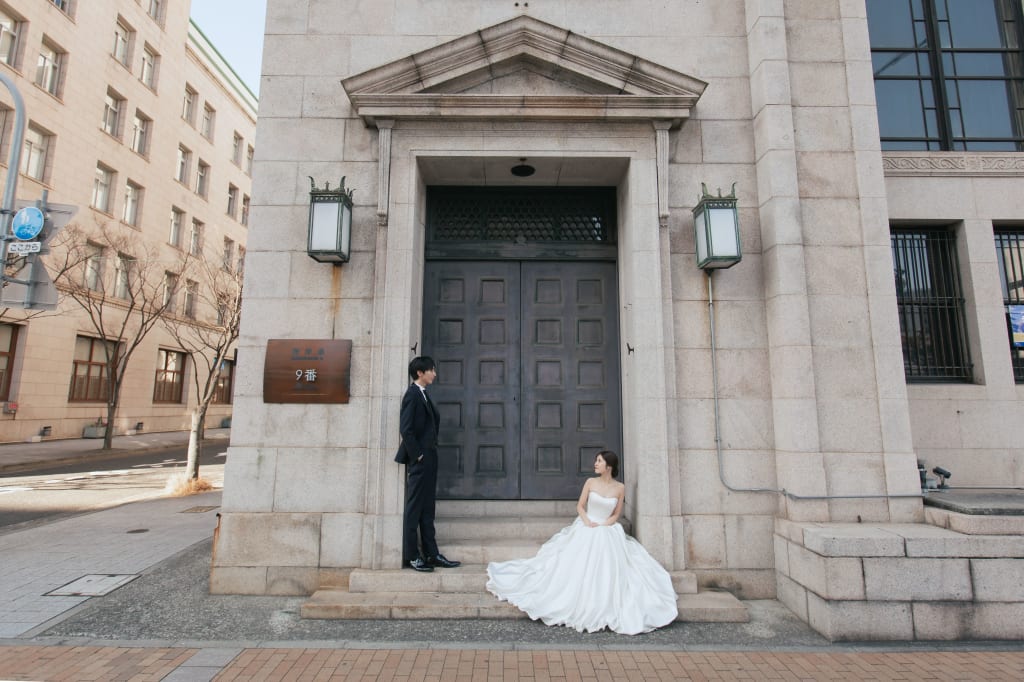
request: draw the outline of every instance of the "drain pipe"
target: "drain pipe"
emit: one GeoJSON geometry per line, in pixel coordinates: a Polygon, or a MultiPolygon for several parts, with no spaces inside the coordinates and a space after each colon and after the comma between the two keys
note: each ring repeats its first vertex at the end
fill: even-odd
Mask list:
{"type": "Polygon", "coordinates": [[[719,478],[722,485],[732,492],[751,493],[767,493],[780,494],[791,500],[809,501],[843,499],[883,499],[922,498],[924,493],[898,494],[866,494],[844,495],[801,495],[790,492],[783,488],[739,488],[729,484],[725,477],[721,439],[719,397],[716,351],[714,303],[712,279],[713,269],[705,269],[707,279],[713,388],[714,419],[715,429],[715,441],[719,478]]]}

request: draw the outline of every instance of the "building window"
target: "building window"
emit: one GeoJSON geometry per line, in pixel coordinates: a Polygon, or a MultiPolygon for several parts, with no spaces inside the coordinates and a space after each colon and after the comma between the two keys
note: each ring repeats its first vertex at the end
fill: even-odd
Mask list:
{"type": "Polygon", "coordinates": [[[120,138],[121,126],[121,117],[124,104],[124,99],[115,91],[108,89],[104,102],[104,106],[103,117],[101,123],[101,128],[108,134],[116,138],[120,138]]]}
{"type": "Polygon", "coordinates": [[[246,157],[245,170],[246,174],[250,175],[252,174],[252,170],[254,155],[254,149],[251,145],[247,146],[246,157]]]}
{"type": "Polygon", "coordinates": [[[170,272],[165,272],[163,288],[162,306],[166,312],[172,313],[176,310],[175,299],[177,291],[178,281],[178,276],[170,272]]]}
{"type": "Polygon", "coordinates": [[[108,372],[108,352],[111,361],[116,362],[119,347],[117,343],[79,336],[76,340],[70,391],[69,392],[69,401],[80,402],[106,402],[111,387],[108,372]]]}
{"type": "Polygon", "coordinates": [[[103,271],[104,249],[102,246],[91,242],[86,243],[86,250],[83,275],[83,285],[88,289],[92,291],[102,291],[103,287],[103,271]]]}
{"type": "Polygon", "coordinates": [[[182,228],[184,217],[184,212],[173,206],[171,210],[168,243],[180,249],[182,232],[182,228]]]}
{"type": "Polygon", "coordinates": [[[147,12],[152,19],[161,24],[163,17],[163,0],[148,0],[148,5],[147,12]]]}
{"type": "Polygon", "coordinates": [[[22,174],[41,182],[46,182],[47,161],[53,136],[30,124],[25,131],[20,170],[22,174]]]}
{"type": "Polygon", "coordinates": [[[1021,49],[1021,4],[1019,0],[867,0],[867,10],[882,150],[1024,151],[1024,54],[1021,49]]]}
{"type": "Polygon", "coordinates": [[[14,68],[17,68],[17,63],[19,43],[19,36],[22,26],[22,22],[5,10],[0,10],[0,61],[14,68]]]}
{"type": "Polygon", "coordinates": [[[142,156],[146,156],[148,152],[149,133],[150,127],[152,121],[140,111],[136,109],[132,124],[132,131],[130,147],[133,151],[142,156]]]}
{"type": "Polygon", "coordinates": [[[59,9],[68,15],[70,12],[71,0],[48,0],[53,4],[59,9]]]}
{"type": "MultiPolygon", "coordinates": [[[[14,364],[19,327],[11,324],[0,324],[0,401],[7,401],[10,397],[11,376],[14,364]]],[[[220,386],[218,381],[218,391],[220,386]]]]}
{"type": "Polygon", "coordinates": [[[236,270],[240,276],[244,271],[244,266],[246,251],[245,247],[239,246],[238,251],[238,256],[236,270]]]}
{"type": "Polygon", "coordinates": [[[222,261],[222,265],[225,270],[230,271],[234,267],[235,249],[235,242],[229,238],[224,238],[224,245],[222,261]]]}
{"type": "Polygon", "coordinates": [[[184,299],[183,312],[184,316],[190,319],[195,319],[198,296],[198,282],[191,280],[187,280],[184,295],[184,299]]]}
{"type": "Polygon", "coordinates": [[[211,107],[209,103],[204,104],[202,121],[200,131],[203,136],[209,140],[213,141],[215,117],[215,110],[211,107]]]}
{"type": "Polygon", "coordinates": [[[191,151],[183,146],[179,146],[177,153],[177,162],[175,175],[175,179],[179,182],[187,186],[189,182],[191,159],[191,151]]]}
{"type": "Polygon", "coordinates": [[[122,253],[118,253],[115,268],[115,277],[114,296],[121,299],[128,299],[131,292],[131,281],[134,270],[136,266],[136,260],[128,255],[122,253]]]}
{"type": "Polygon", "coordinates": [[[194,126],[195,116],[195,111],[197,94],[195,90],[186,84],[183,100],[182,111],[182,118],[190,124],[194,126]]]}
{"type": "Polygon", "coordinates": [[[208,194],[208,190],[209,172],[210,166],[201,160],[197,164],[197,177],[195,193],[200,196],[206,198],[208,194]]]}
{"type": "Polygon", "coordinates": [[[108,168],[98,165],[96,169],[92,197],[90,205],[94,208],[105,213],[110,213],[111,194],[111,190],[114,180],[114,172],[108,168]]]}
{"type": "Polygon", "coordinates": [[[204,224],[200,221],[193,218],[191,227],[189,247],[189,253],[194,256],[198,256],[202,254],[204,224]]]}
{"type": "Polygon", "coordinates": [[[235,132],[233,136],[232,161],[236,166],[241,167],[243,146],[243,138],[239,133],[235,132]]]}
{"type": "Polygon", "coordinates": [[[249,222],[250,202],[250,197],[247,195],[243,195],[241,208],[241,212],[240,221],[242,225],[247,226],[249,222]]]}
{"type": "Polygon", "coordinates": [[[237,211],[238,195],[238,187],[229,184],[226,211],[227,215],[233,218],[235,217],[237,211]]]}
{"type": "Polygon", "coordinates": [[[142,83],[151,89],[156,89],[156,78],[158,55],[148,44],[143,49],[140,72],[140,79],[142,83]]]}
{"type": "Polygon", "coordinates": [[[213,398],[213,403],[218,404],[231,404],[232,400],[234,362],[230,360],[222,360],[220,367],[220,372],[218,376],[215,391],[213,398]]]}
{"type": "Polygon", "coordinates": [[[123,19],[119,18],[115,25],[114,40],[112,51],[112,56],[125,67],[129,67],[130,63],[131,44],[133,33],[132,29],[123,19]]]}
{"type": "Polygon", "coordinates": [[[1013,312],[1020,311],[1024,312],[1024,228],[998,229],[995,233],[996,258],[1002,287],[1013,370],[1016,383],[1024,383],[1024,330],[1018,326],[1016,340],[1014,334],[1014,327],[1011,321],[1011,306],[1020,306],[1013,312]]]}
{"type": "Polygon", "coordinates": [[[963,297],[954,232],[943,228],[894,228],[891,232],[891,245],[906,378],[908,382],[971,382],[972,368],[967,342],[963,297]]]}
{"type": "Polygon", "coordinates": [[[37,66],[35,83],[52,95],[59,97],[61,93],[61,76],[66,55],[58,48],[44,40],[41,46],[37,66]]]}
{"type": "Polygon", "coordinates": [[[125,186],[125,197],[122,218],[123,222],[134,227],[138,227],[141,219],[141,205],[144,189],[139,185],[129,180],[125,186]]]}
{"type": "Polygon", "coordinates": [[[158,355],[153,402],[180,403],[183,394],[185,353],[160,349],[158,355]]]}

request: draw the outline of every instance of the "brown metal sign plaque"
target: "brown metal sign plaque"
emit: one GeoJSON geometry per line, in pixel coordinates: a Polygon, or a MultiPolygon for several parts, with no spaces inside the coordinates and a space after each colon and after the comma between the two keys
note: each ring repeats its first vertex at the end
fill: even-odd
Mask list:
{"type": "Polygon", "coordinates": [[[350,394],[350,367],[353,340],[283,339],[270,339],[267,346],[264,371],[264,403],[348,403],[350,394]]]}

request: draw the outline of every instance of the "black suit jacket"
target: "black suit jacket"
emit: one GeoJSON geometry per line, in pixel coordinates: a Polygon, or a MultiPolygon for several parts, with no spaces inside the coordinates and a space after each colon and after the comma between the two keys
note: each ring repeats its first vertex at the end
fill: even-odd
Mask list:
{"type": "Polygon", "coordinates": [[[440,418],[435,409],[428,406],[418,385],[412,382],[401,400],[400,423],[401,444],[395,456],[395,462],[406,464],[414,462],[427,451],[436,449],[440,418]]]}

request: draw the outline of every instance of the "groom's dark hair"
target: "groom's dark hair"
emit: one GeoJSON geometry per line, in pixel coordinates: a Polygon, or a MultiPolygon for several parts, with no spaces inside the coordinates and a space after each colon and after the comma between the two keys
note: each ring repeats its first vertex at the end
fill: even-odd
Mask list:
{"type": "Polygon", "coordinates": [[[409,365],[409,375],[411,380],[415,381],[418,377],[419,373],[424,373],[433,369],[435,369],[435,364],[432,358],[428,356],[420,356],[413,358],[409,365]]]}
{"type": "Polygon", "coordinates": [[[619,466],[619,457],[614,451],[608,450],[601,450],[595,457],[600,455],[611,470],[611,474],[613,478],[617,478],[619,466]]]}

